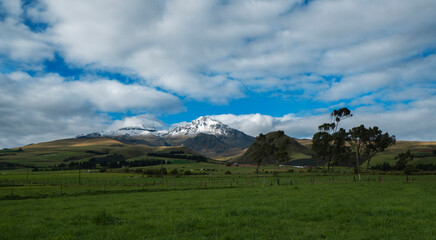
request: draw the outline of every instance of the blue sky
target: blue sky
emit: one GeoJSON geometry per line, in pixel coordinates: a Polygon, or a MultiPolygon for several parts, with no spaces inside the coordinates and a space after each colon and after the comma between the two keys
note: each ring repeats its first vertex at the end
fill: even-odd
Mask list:
{"type": "Polygon", "coordinates": [[[353,111],[354,117],[343,124],[345,128],[361,124],[376,125],[403,140],[436,140],[436,29],[436,2],[431,0],[390,0],[382,1],[316,0],[258,1],[252,0],[230,1],[142,1],[138,0],[122,1],[2,0],[0,4],[0,138],[0,147],[10,147],[68,137],[94,131],[101,131],[135,119],[142,119],[137,124],[149,124],[166,128],[173,124],[209,115],[233,127],[252,135],[279,129],[294,137],[311,138],[319,124],[328,121],[328,114],[334,109],[346,106],[353,111]]]}

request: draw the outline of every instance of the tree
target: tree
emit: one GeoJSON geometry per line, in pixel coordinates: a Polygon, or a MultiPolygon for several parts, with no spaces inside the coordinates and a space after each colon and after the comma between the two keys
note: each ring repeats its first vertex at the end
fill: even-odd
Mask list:
{"type": "Polygon", "coordinates": [[[333,130],[333,132],[337,132],[340,122],[345,119],[353,116],[348,108],[345,107],[337,110],[333,110],[333,111],[330,116],[334,123],[333,130]]]}
{"type": "Polygon", "coordinates": [[[346,158],[347,148],[345,144],[347,136],[346,131],[342,128],[339,129],[339,126],[342,120],[353,116],[348,108],[343,108],[335,110],[329,115],[332,121],[331,123],[325,123],[319,126],[318,127],[319,132],[315,133],[312,140],[313,142],[312,149],[315,153],[315,157],[318,159],[317,164],[319,166],[321,160],[325,163],[327,160],[328,170],[340,161],[346,158]]]}
{"type": "Polygon", "coordinates": [[[290,139],[286,136],[283,131],[278,131],[273,134],[269,134],[268,136],[261,134],[256,138],[256,142],[252,146],[255,150],[255,155],[253,156],[255,161],[257,165],[256,173],[258,173],[260,166],[264,160],[267,160],[268,162],[275,163],[287,162],[289,159],[288,152],[287,148],[290,143],[290,139]]]}
{"type": "Polygon", "coordinates": [[[376,126],[372,127],[374,128],[369,128],[367,131],[368,136],[367,137],[367,144],[365,153],[365,157],[367,161],[366,171],[368,171],[370,161],[377,153],[385,151],[388,148],[396,143],[396,139],[394,135],[389,137],[389,133],[385,133],[383,134],[381,130],[376,126]]]}
{"type": "MultiPolygon", "coordinates": [[[[274,153],[275,155],[275,159],[277,162],[278,163],[288,162],[289,160],[289,158],[287,148],[290,143],[290,142],[289,138],[285,138],[283,142],[276,148],[274,153]]],[[[284,134],[284,132],[283,131],[279,131],[279,136],[283,136],[284,134]]]]}
{"type": "Polygon", "coordinates": [[[253,142],[253,147],[257,148],[255,149],[259,149],[261,150],[256,153],[258,153],[256,156],[255,155],[257,164],[256,173],[257,173],[263,159],[264,152],[264,148],[263,144],[266,140],[266,136],[264,134],[260,133],[258,137],[256,137],[256,140],[254,144],[253,142]]]}
{"type": "Polygon", "coordinates": [[[351,154],[351,152],[350,147],[346,145],[346,142],[348,138],[348,133],[342,128],[340,128],[340,129],[333,133],[332,136],[332,140],[333,138],[331,149],[332,147],[332,159],[331,163],[332,167],[340,163],[341,162],[346,162],[349,158],[351,154]]]}
{"type": "Polygon", "coordinates": [[[261,141],[255,141],[256,146],[259,150],[260,151],[257,151],[256,161],[258,162],[256,172],[257,174],[263,159],[267,159],[270,160],[271,158],[273,163],[275,160],[276,155],[275,153],[276,149],[277,149],[273,143],[273,139],[267,139],[265,135],[261,134],[259,136],[259,140],[261,141]]]}
{"type": "Polygon", "coordinates": [[[314,134],[312,141],[312,149],[315,153],[314,156],[317,160],[317,167],[319,167],[322,160],[322,165],[326,162],[330,163],[332,156],[332,149],[330,145],[332,141],[332,135],[327,132],[320,131],[314,134]]]}
{"type": "Polygon", "coordinates": [[[400,171],[405,169],[407,165],[407,163],[413,160],[414,156],[410,151],[409,149],[408,151],[401,153],[400,153],[393,159],[397,160],[396,164],[395,165],[395,169],[400,171]]]}
{"type": "Polygon", "coordinates": [[[391,136],[387,133],[383,133],[379,128],[375,126],[367,129],[363,124],[358,127],[352,128],[348,133],[348,141],[355,153],[356,163],[355,167],[359,176],[359,180],[361,180],[360,171],[360,166],[363,162],[367,161],[367,166],[366,170],[368,171],[369,163],[373,156],[379,152],[385,151],[385,150],[396,142],[395,136],[391,136]]]}
{"type": "Polygon", "coordinates": [[[357,171],[359,179],[359,181],[361,180],[360,169],[361,156],[362,156],[364,149],[364,138],[361,137],[366,135],[365,134],[366,129],[363,124],[358,127],[355,127],[350,130],[349,131],[349,136],[347,139],[350,144],[356,155],[355,157],[356,161],[356,163],[355,167],[357,171]]]}

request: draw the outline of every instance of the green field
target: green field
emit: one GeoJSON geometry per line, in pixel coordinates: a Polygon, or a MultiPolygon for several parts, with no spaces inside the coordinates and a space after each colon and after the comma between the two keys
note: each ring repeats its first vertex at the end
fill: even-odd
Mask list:
{"type": "MultiPolygon", "coordinates": [[[[334,183],[331,176],[291,173],[280,176],[281,184],[277,185],[276,178],[267,177],[265,185],[262,178],[249,178],[238,178],[238,184],[229,185],[230,177],[226,178],[227,183],[220,182],[220,178],[194,177],[168,178],[169,184],[150,186],[135,186],[136,180],[129,178],[104,192],[96,179],[123,179],[117,173],[104,173],[93,176],[94,182],[86,182],[81,186],[66,188],[64,194],[60,195],[59,186],[43,186],[35,187],[39,192],[54,191],[47,196],[30,195],[28,199],[14,200],[0,200],[0,239],[433,239],[436,234],[436,187],[436,177],[432,175],[416,176],[413,183],[407,183],[404,176],[382,176],[378,183],[378,176],[369,176],[369,181],[354,182],[352,176],[336,176],[334,183]],[[286,180],[293,179],[292,185],[286,180]]],[[[17,188],[15,194],[23,194],[27,190],[17,188]]],[[[1,187],[5,191],[10,193],[10,187],[1,187]]],[[[51,177],[56,180],[58,176],[46,176],[51,177]]]]}
{"type": "Polygon", "coordinates": [[[0,215],[0,239],[203,239],[367,239],[433,239],[436,234],[436,192],[434,176],[421,176],[416,178],[414,183],[406,183],[398,178],[388,178],[383,182],[354,182],[316,183],[302,182],[291,185],[239,186],[224,188],[170,189],[162,189],[158,191],[151,191],[113,192],[76,196],[68,195],[37,199],[9,200],[1,200],[0,215]]]}
{"type": "MultiPolygon", "coordinates": [[[[375,171],[365,172],[360,182],[351,168],[337,167],[333,170],[305,168],[281,167],[272,164],[260,166],[259,173],[255,173],[257,166],[244,165],[236,166],[171,158],[148,156],[150,152],[166,153],[180,148],[153,147],[124,145],[109,139],[70,139],[22,147],[22,151],[15,150],[1,150],[0,162],[22,164],[9,167],[5,164],[0,172],[0,239],[317,239],[436,239],[436,173],[418,171],[409,176],[397,171],[385,172],[375,171]],[[106,169],[104,173],[96,169],[50,171],[49,167],[69,159],[73,161],[86,161],[90,158],[107,154],[124,154],[129,161],[158,158],[173,163],[146,167],[106,169]],[[169,173],[176,169],[178,174],[158,175],[164,169],[169,173]],[[31,166],[39,167],[40,171],[32,171],[31,166]]],[[[432,154],[434,143],[401,142],[389,151],[377,156],[372,163],[393,162],[393,156],[409,148],[418,156],[412,164],[425,162],[435,164],[432,154]]]]}

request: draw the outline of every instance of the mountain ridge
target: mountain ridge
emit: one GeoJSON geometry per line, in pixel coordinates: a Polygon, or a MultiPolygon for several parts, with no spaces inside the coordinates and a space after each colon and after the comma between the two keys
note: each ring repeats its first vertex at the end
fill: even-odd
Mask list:
{"type": "Polygon", "coordinates": [[[126,144],[141,144],[151,146],[185,146],[200,154],[213,158],[220,157],[227,157],[236,154],[249,147],[255,140],[255,138],[229,126],[208,116],[202,116],[190,122],[177,124],[167,130],[163,129],[159,130],[152,126],[125,126],[119,129],[100,132],[95,132],[77,136],[77,138],[85,138],[106,137],[111,138],[126,144]]]}

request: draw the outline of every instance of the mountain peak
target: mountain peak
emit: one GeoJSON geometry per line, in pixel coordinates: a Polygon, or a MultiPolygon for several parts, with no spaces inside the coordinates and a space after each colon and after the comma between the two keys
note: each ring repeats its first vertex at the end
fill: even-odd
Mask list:
{"type": "Polygon", "coordinates": [[[201,133],[216,135],[227,135],[233,130],[229,126],[222,123],[208,116],[202,116],[188,123],[181,124],[172,128],[167,135],[175,136],[176,135],[195,135],[201,133]]]}

